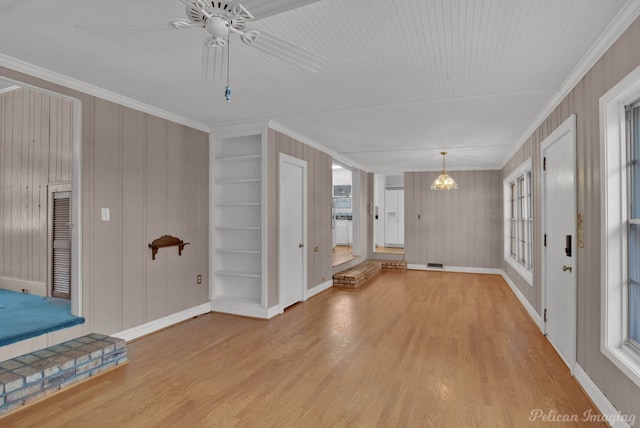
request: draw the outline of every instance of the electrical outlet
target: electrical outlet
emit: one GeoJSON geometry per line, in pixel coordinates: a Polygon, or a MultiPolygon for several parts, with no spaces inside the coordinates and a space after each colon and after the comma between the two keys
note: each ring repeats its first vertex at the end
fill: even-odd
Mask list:
{"type": "Polygon", "coordinates": [[[197,283],[198,285],[202,284],[202,276],[203,275],[199,274],[197,276],[197,283]]]}

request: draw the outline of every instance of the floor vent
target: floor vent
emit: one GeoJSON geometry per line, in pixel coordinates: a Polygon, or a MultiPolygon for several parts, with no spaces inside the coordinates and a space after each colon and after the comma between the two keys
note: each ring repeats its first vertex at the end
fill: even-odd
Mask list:
{"type": "Polygon", "coordinates": [[[443,264],[441,263],[427,263],[427,267],[432,268],[444,268],[443,264]]]}

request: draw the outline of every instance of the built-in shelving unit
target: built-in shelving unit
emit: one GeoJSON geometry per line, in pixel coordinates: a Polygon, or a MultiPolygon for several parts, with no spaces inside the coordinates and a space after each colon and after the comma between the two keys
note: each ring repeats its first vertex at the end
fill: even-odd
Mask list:
{"type": "Polygon", "coordinates": [[[213,257],[214,274],[212,304],[212,310],[249,316],[267,317],[265,293],[264,261],[265,255],[263,251],[264,181],[263,154],[265,149],[262,134],[214,138],[214,166],[213,181],[214,189],[213,232],[214,252],[213,257]]]}

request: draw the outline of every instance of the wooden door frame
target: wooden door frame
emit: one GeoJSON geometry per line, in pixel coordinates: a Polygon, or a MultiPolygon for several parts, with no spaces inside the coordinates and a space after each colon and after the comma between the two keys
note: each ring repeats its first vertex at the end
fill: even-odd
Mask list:
{"type": "MultiPolygon", "coordinates": [[[[571,141],[573,156],[573,167],[574,185],[573,200],[567,204],[571,206],[575,225],[577,212],[577,190],[576,157],[576,115],[574,114],[567,119],[547,137],[543,141],[540,146],[540,165],[539,172],[541,179],[540,201],[541,209],[540,251],[541,269],[541,314],[543,329],[543,333],[547,336],[547,322],[545,321],[544,312],[547,305],[547,291],[548,285],[546,279],[546,262],[544,240],[546,220],[545,193],[544,155],[546,150],[568,132],[572,137],[571,141]]],[[[572,245],[574,253],[572,282],[571,286],[573,299],[568,308],[571,312],[571,353],[568,357],[569,361],[567,361],[570,371],[573,375],[576,363],[577,343],[577,276],[578,272],[577,265],[578,261],[577,254],[578,247],[577,242],[577,231],[574,227],[573,235],[574,237],[572,245]]]]}

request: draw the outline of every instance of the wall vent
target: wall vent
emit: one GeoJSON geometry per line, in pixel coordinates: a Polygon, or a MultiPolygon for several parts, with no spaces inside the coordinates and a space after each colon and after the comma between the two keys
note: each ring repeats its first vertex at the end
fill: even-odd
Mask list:
{"type": "Polygon", "coordinates": [[[427,267],[432,268],[444,268],[443,264],[441,263],[427,263],[427,267]]]}

